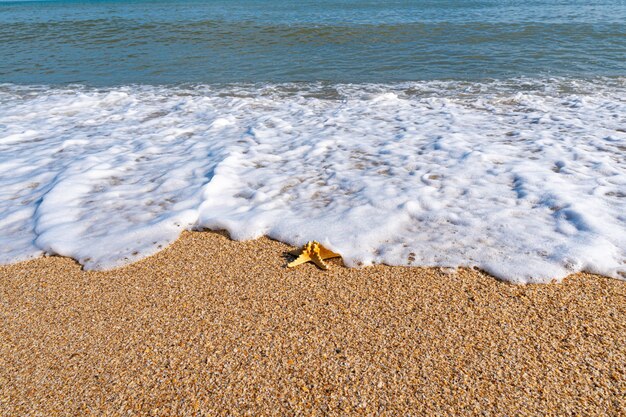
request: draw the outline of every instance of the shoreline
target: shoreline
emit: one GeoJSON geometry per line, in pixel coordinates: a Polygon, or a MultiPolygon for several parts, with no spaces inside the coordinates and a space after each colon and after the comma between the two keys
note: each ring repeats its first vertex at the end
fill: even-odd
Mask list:
{"type": "MultiPolygon", "coordinates": [[[[287,270],[287,264],[297,258],[291,252],[302,247],[293,245],[266,235],[254,239],[234,240],[226,229],[214,229],[202,228],[200,229],[183,229],[174,241],[164,246],[159,245],[159,249],[151,254],[131,260],[126,263],[108,268],[100,269],[87,269],[76,259],[70,256],[55,254],[44,254],[32,258],[5,264],[0,263],[0,273],[7,269],[24,265],[29,268],[27,264],[44,260],[65,260],[76,264],[84,273],[101,273],[106,274],[119,272],[140,263],[149,262],[155,257],[178,243],[181,239],[185,239],[187,235],[203,234],[218,235],[232,242],[244,244],[254,242],[272,242],[282,246],[283,250],[272,255],[280,258],[284,261],[282,267],[287,270]]],[[[416,264],[404,265],[398,265],[382,263],[374,263],[370,265],[346,266],[343,262],[343,258],[340,256],[325,262],[336,267],[360,271],[366,271],[372,268],[381,268],[402,269],[407,268],[421,270],[428,270],[446,275],[454,275],[461,271],[465,271],[488,277],[501,283],[517,286],[552,285],[558,285],[569,279],[579,276],[591,276],[596,278],[614,280],[626,282],[626,275],[624,279],[582,270],[560,278],[539,278],[533,281],[526,282],[498,277],[477,266],[429,266],[416,264]]]]}
{"type": "Polygon", "coordinates": [[[582,273],[575,274],[556,284],[516,285],[500,281],[480,271],[461,268],[453,272],[438,268],[374,266],[361,269],[339,267],[340,259],[329,260],[332,269],[323,272],[310,263],[287,270],[285,253],[292,247],[266,238],[243,242],[231,241],[223,232],[184,232],[176,242],[154,255],[121,268],[105,271],[84,271],[74,259],[51,256],[0,267],[0,380],[0,414],[121,415],[256,414],[312,412],[331,415],[374,414],[454,415],[487,412],[493,414],[556,414],[619,415],[626,407],[626,281],[582,273]]]}

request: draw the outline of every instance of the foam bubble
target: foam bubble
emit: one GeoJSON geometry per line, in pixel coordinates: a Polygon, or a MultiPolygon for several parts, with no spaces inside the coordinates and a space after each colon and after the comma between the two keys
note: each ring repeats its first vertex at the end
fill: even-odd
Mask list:
{"type": "Polygon", "coordinates": [[[153,87],[141,86],[96,89],[74,86],[55,88],[3,85],[0,93],[0,262],[15,262],[48,253],[71,256],[88,268],[100,269],[122,265],[155,252],[177,238],[183,229],[227,229],[235,240],[267,235],[295,245],[317,239],[343,255],[347,266],[375,264],[479,267],[498,277],[515,282],[548,282],[582,270],[623,278],[626,272],[626,83],[620,78],[592,80],[510,80],[490,83],[430,82],[389,85],[301,85],[153,87]]]}

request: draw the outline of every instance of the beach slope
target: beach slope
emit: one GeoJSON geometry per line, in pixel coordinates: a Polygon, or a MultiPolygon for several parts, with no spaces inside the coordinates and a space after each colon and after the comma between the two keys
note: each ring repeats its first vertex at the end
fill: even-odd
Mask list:
{"type": "Polygon", "coordinates": [[[41,415],[335,415],[624,415],[626,400],[626,282],[585,274],[573,275],[560,284],[517,286],[499,281],[479,271],[377,266],[361,269],[343,268],[336,259],[325,273],[309,263],[294,269],[286,269],[288,246],[266,238],[238,243],[217,232],[185,232],[175,244],[159,253],[127,267],[103,272],[85,271],[72,259],[51,257],[0,267],[0,415],[41,415]]]}

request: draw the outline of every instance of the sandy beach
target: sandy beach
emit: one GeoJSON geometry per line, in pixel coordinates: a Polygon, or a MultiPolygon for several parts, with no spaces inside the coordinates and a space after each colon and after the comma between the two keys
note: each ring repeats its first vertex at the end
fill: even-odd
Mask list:
{"type": "Polygon", "coordinates": [[[503,1],[72,0],[0,1],[0,417],[115,416],[125,417],[278,416],[473,416],[508,417],[579,416],[626,417],[626,35],[626,1],[513,2],[503,1]],[[309,262],[294,267],[293,245],[316,239],[328,248],[309,245],[309,262]]]}
{"type": "Polygon", "coordinates": [[[126,267],[106,272],[87,272],[71,259],[53,256],[0,268],[0,414],[4,416],[121,415],[197,416],[202,415],[501,415],[626,415],[626,282],[585,274],[573,275],[560,284],[517,286],[499,281],[479,271],[377,266],[363,269],[345,269],[337,259],[326,273],[309,263],[292,270],[285,268],[289,246],[265,238],[239,243],[213,232],[186,232],[175,244],[156,255],[126,267]]]}

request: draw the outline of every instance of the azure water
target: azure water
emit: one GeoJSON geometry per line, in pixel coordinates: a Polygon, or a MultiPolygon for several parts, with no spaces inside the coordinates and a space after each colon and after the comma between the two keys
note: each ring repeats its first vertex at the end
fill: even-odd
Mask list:
{"type": "Polygon", "coordinates": [[[118,1],[54,1],[0,2],[0,81],[17,83],[79,83],[102,86],[106,85],[194,83],[285,82],[380,83],[437,79],[481,80],[487,78],[566,76],[624,76],[626,1],[597,1],[427,0],[417,1],[311,0],[297,1],[275,0],[118,1]]]}

